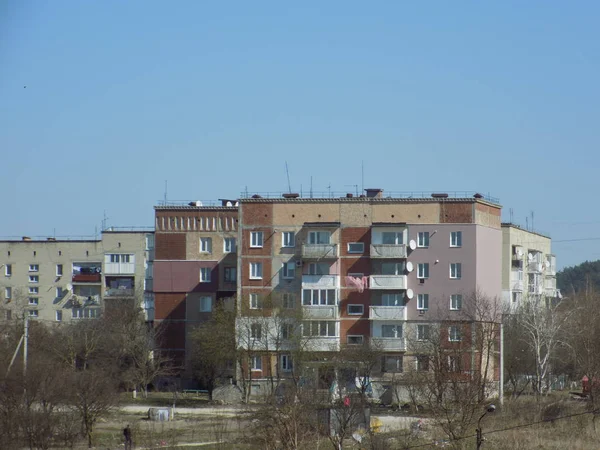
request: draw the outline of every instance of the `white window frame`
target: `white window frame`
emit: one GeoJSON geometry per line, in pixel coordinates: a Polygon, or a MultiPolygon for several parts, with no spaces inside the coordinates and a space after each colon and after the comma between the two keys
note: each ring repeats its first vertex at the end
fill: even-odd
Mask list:
{"type": "Polygon", "coordinates": [[[386,355],[382,356],[382,372],[387,373],[402,373],[404,372],[403,367],[404,364],[403,359],[403,355],[386,355]],[[388,367],[386,363],[388,359],[392,359],[396,361],[396,366],[394,370],[390,371],[388,371],[388,367]]]}
{"type": "Polygon", "coordinates": [[[417,341],[421,342],[426,341],[430,338],[430,335],[431,329],[429,324],[417,324],[417,337],[416,335],[417,341]]]}
{"type": "Polygon", "coordinates": [[[404,306],[404,304],[403,300],[404,296],[402,294],[398,293],[383,293],[381,297],[381,305],[384,306],[390,306],[397,307],[404,306]]]}
{"type": "Polygon", "coordinates": [[[406,269],[405,262],[385,262],[385,261],[381,263],[381,275],[403,275],[406,269]],[[392,271],[386,269],[392,267],[392,271]]]}
{"type": "Polygon", "coordinates": [[[417,310],[421,310],[424,311],[428,310],[429,302],[429,294],[424,293],[422,294],[417,294],[417,310]]]}
{"type": "Polygon", "coordinates": [[[282,278],[285,279],[294,279],[295,277],[296,264],[295,261],[290,261],[282,263],[282,278]]]}
{"type": "Polygon", "coordinates": [[[57,264],[56,267],[56,276],[58,277],[62,277],[64,273],[64,269],[63,264],[57,264]]]}
{"type": "Polygon", "coordinates": [[[427,230],[422,232],[418,232],[417,241],[417,247],[422,248],[429,248],[430,242],[430,234],[427,230]]]}
{"type": "Polygon", "coordinates": [[[39,264],[29,264],[29,269],[28,271],[32,273],[38,273],[39,271],[39,264]]]}
{"type": "Polygon", "coordinates": [[[311,245],[330,245],[331,243],[331,238],[332,234],[331,231],[320,230],[316,230],[314,231],[310,231],[308,237],[308,244],[311,245]],[[327,236],[327,242],[319,242],[320,240],[319,238],[323,236],[327,236]]]}
{"type": "Polygon", "coordinates": [[[462,340],[462,335],[460,327],[456,325],[452,325],[448,327],[448,341],[451,342],[461,342],[462,340]]]}
{"type": "Polygon", "coordinates": [[[39,287],[29,287],[28,289],[28,293],[30,294],[39,295],[39,287]]]}
{"type": "Polygon", "coordinates": [[[294,325],[291,323],[283,323],[280,328],[281,334],[281,338],[285,340],[289,339],[293,336],[294,332],[294,325]]]}
{"type": "Polygon", "coordinates": [[[5,300],[9,300],[12,299],[12,287],[5,287],[5,293],[4,291],[5,300]]]}
{"type": "Polygon", "coordinates": [[[259,280],[263,278],[263,263],[261,262],[250,262],[250,279],[253,280],[259,280]]]}
{"type": "Polygon", "coordinates": [[[338,295],[336,289],[302,289],[302,304],[305,306],[327,306],[325,305],[333,306],[338,304],[338,295]]]}
{"type": "Polygon", "coordinates": [[[360,254],[364,253],[364,243],[362,242],[349,242],[347,245],[347,252],[350,254],[360,254]],[[352,250],[350,246],[358,246],[361,248],[352,250]]]}
{"type": "Polygon", "coordinates": [[[251,356],[251,371],[262,371],[262,356],[260,355],[255,355],[251,356]]]}
{"type": "Polygon", "coordinates": [[[32,318],[36,318],[39,317],[39,311],[36,309],[32,309],[28,310],[28,317],[32,318]]]}
{"type": "Polygon", "coordinates": [[[382,245],[403,245],[404,243],[404,232],[396,231],[385,231],[381,233],[381,239],[382,245]],[[385,240],[384,235],[388,235],[386,234],[392,235],[393,233],[394,237],[394,243],[392,244],[385,244],[385,240]]]}
{"type": "Polygon", "coordinates": [[[213,300],[211,296],[201,296],[199,300],[199,312],[205,313],[208,312],[212,312],[212,302],[213,300]]]}
{"type": "Polygon", "coordinates": [[[264,232],[262,231],[251,231],[250,234],[250,247],[253,248],[262,248],[264,244],[264,232]]]}
{"type": "Polygon", "coordinates": [[[200,283],[210,283],[211,281],[211,275],[212,269],[209,267],[204,267],[200,268],[200,283]]]}
{"type": "Polygon", "coordinates": [[[353,315],[360,316],[364,314],[364,305],[362,304],[348,304],[347,307],[347,314],[349,315],[353,315]],[[360,312],[352,312],[350,311],[351,307],[360,307],[360,312]]]}
{"type": "Polygon", "coordinates": [[[418,263],[417,266],[417,278],[420,279],[428,279],[429,277],[429,263],[418,263]]]}
{"type": "Polygon", "coordinates": [[[224,270],[224,282],[229,283],[233,283],[237,282],[237,267],[231,266],[229,267],[225,267],[224,270]],[[229,277],[227,277],[227,274],[229,274],[229,277]]]}
{"type": "Polygon", "coordinates": [[[450,247],[454,248],[458,248],[462,247],[462,231],[453,231],[451,232],[450,233],[450,247]]]}
{"type": "Polygon", "coordinates": [[[250,309],[252,309],[257,310],[262,309],[263,305],[262,304],[262,297],[257,293],[252,293],[250,294],[249,295],[249,303],[250,309]]]}
{"type": "Polygon", "coordinates": [[[29,297],[28,301],[28,305],[31,306],[39,306],[39,298],[35,297],[29,297]]]}
{"type": "Polygon", "coordinates": [[[286,292],[282,294],[282,307],[285,309],[295,309],[295,294],[287,292],[286,292]]]}
{"type": "Polygon", "coordinates": [[[11,277],[12,275],[12,264],[6,264],[5,267],[5,276],[7,277],[11,277]]]}
{"type": "Polygon", "coordinates": [[[404,336],[404,328],[402,324],[385,324],[381,325],[381,336],[384,338],[392,339],[396,339],[403,338],[404,336]],[[384,336],[384,327],[393,327],[393,336],[384,336]]]}
{"type": "Polygon", "coordinates": [[[308,275],[330,275],[331,268],[330,264],[326,263],[309,263],[308,268],[308,275]],[[321,269],[326,268],[326,271],[321,269]]]}
{"type": "Polygon", "coordinates": [[[452,279],[461,279],[462,273],[462,264],[460,263],[450,263],[449,272],[449,278],[452,279]]]}
{"type": "Polygon", "coordinates": [[[338,332],[337,327],[335,321],[319,320],[310,320],[302,323],[302,335],[306,337],[310,336],[315,337],[338,337],[338,332]],[[328,333],[333,330],[333,334],[328,333]]]}
{"type": "Polygon", "coordinates": [[[62,321],[62,310],[56,310],[55,313],[55,321],[60,322],[62,321]]]}
{"type": "Polygon", "coordinates": [[[29,283],[39,283],[39,275],[29,275],[29,283]]]}
{"type": "Polygon", "coordinates": [[[236,251],[236,238],[232,237],[225,237],[223,241],[223,249],[224,253],[235,253],[236,251]]]}
{"type": "Polygon", "coordinates": [[[450,297],[450,310],[454,311],[458,311],[462,309],[462,302],[463,298],[461,294],[452,294],[450,297]]]}
{"type": "Polygon", "coordinates": [[[254,340],[261,340],[262,338],[262,325],[259,323],[252,323],[250,326],[250,338],[254,340]]]}
{"type": "Polygon", "coordinates": [[[362,345],[364,342],[364,335],[347,335],[347,339],[346,343],[349,345],[362,345]],[[360,342],[351,342],[351,340],[356,339],[358,338],[360,342]]]}
{"type": "Polygon", "coordinates": [[[282,371],[285,372],[291,372],[293,369],[293,363],[291,355],[286,354],[282,354],[280,358],[280,366],[282,371]]]}
{"type": "Polygon", "coordinates": [[[200,240],[200,253],[208,253],[208,254],[212,253],[212,238],[210,237],[201,237],[200,240]]]}
{"type": "Polygon", "coordinates": [[[293,231],[283,231],[282,234],[282,248],[294,248],[295,246],[295,232],[293,231]]]}

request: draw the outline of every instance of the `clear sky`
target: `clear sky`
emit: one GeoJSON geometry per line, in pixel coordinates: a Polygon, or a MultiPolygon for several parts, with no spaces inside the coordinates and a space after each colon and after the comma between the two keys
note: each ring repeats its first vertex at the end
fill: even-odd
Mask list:
{"type": "Polygon", "coordinates": [[[365,186],[395,191],[442,191],[477,190],[500,198],[507,221],[512,207],[514,221],[522,223],[534,211],[535,227],[552,235],[559,267],[600,258],[600,240],[559,241],[600,237],[599,179],[600,45],[600,2],[518,1],[475,2],[365,1],[292,2],[110,1],[48,1],[8,0],[0,1],[0,144],[1,236],[92,235],[106,210],[109,225],[153,225],[153,205],[163,198],[166,179],[169,199],[213,199],[238,196],[247,187],[249,191],[287,191],[286,160],[293,191],[307,190],[313,176],[313,190],[355,191],[352,185],[361,184],[361,160],[365,170],[365,186]]]}

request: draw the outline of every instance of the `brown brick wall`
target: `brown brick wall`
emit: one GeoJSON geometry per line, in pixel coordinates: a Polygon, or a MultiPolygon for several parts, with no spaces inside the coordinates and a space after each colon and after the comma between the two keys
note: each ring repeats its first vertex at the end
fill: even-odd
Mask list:
{"type": "Polygon", "coordinates": [[[440,215],[439,219],[440,223],[474,223],[473,210],[473,203],[463,203],[441,202],[440,205],[440,215]]]}
{"type": "Polygon", "coordinates": [[[276,301],[276,297],[271,289],[259,288],[243,288],[241,294],[241,301],[239,305],[242,316],[254,317],[265,317],[270,316],[273,310],[273,302],[276,301]],[[255,293],[261,296],[263,304],[263,309],[259,310],[254,309],[250,309],[250,295],[255,293]]]}
{"type": "Polygon", "coordinates": [[[278,245],[277,240],[278,234],[272,228],[264,227],[253,227],[250,229],[243,228],[242,235],[241,251],[243,256],[271,256],[273,247],[278,245]],[[263,247],[253,248],[255,247],[250,247],[251,241],[251,232],[259,232],[263,231],[263,247]]]}
{"type": "Polygon", "coordinates": [[[161,338],[160,345],[161,348],[172,349],[184,349],[186,341],[185,336],[185,322],[158,322],[157,325],[162,329],[161,331],[163,334],[161,338]]]}
{"type": "Polygon", "coordinates": [[[186,233],[156,233],[155,238],[155,260],[184,260],[186,257],[186,233]]]}
{"type": "Polygon", "coordinates": [[[366,341],[370,334],[370,323],[368,319],[351,320],[347,319],[340,321],[340,342],[342,345],[347,343],[347,335],[363,335],[366,341]]]}
{"type": "MultiPolygon", "coordinates": [[[[362,258],[344,258],[340,259],[340,275],[344,277],[349,273],[362,273],[367,277],[371,272],[371,259],[364,257],[362,258]]],[[[344,285],[343,280],[341,285],[344,285]]]]}
{"type": "Polygon", "coordinates": [[[155,316],[156,320],[167,319],[185,319],[186,315],[186,306],[185,301],[186,297],[186,293],[155,293],[155,316]]]}
{"type": "Polygon", "coordinates": [[[240,208],[242,215],[243,227],[252,226],[260,226],[271,225],[273,222],[273,204],[249,203],[241,203],[240,208]]]}
{"type": "Polygon", "coordinates": [[[341,241],[340,256],[357,256],[357,253],[348,253],[348,243],[361,242],[364,244],[364,251],[362,255],[368,256],[370,248],[371,236],[370,227],[351,227],[347,228],[341,228],[341,241]]]}
{"type": "Polygon", "coordinates": [[[247,286],[259,287],[270,286],[272,281],[272,274],[271,259],[263,257],[248,257],[242,259],[242,267],[240,268],[242,279],[242,285],[247,286]],[[263,266],[263,275],[262,279],[250,279],[250,262],[262,262],[263,266]]]}
{"type": "Polygon", "coordinates": [[[362,294],[354,290],[342,289],[340,296],[340,313],[341,317],[346,317],[356,319],[363,317],[364,318],[368,318],[370,301],[370,294],[368,290],[365,290],[362,294]],[[364,305],[364,312],[362,316],[352,315],[347,314],[347,304],[360,304],[364,305]]]}

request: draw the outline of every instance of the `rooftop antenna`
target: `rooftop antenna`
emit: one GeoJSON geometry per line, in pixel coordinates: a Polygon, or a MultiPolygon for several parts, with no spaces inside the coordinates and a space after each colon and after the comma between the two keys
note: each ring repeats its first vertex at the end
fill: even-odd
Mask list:
{"type": "Polygon", "coordinates": [[[101,231],[105,231],[106,230],[106,226],[108,218],[106,214],[106,210],[103,211],[102,227],[101,231]]]}
{"type": "Polygon", "coordinates": [[[364,193],[364,160],[362,160],[361,163],[361,193],[364,193]]]}
{"type": "Polygon", "coordinates": [[[534,212],[532,209],[531,214],[531,231],[534,231],[534,212]]]}
{"type": "Polygon", "coordinates": [[[313,198],[313,178],[311,174],[310,181],[310,198],[313,198]]]}
{"type": "Polygon", "coordinates": [[[287,161],[285,163],[287,177],[288,185],[288,192],[291,193],[291,186],[290,182],[289,171],[287,161]]]}
{"type": "Polygon", "coordinates": [[[510,223],[513,223],[513,208],[511,208],[510,207],[509,212],[510,223]]]}
{"type": "Polygon", "coordinates": [[[331,184],[330,182],[327,188],[328,188],[328,196],[331,197],[331,184]]]}
{"type": "Polygon", "coordinates": [[[164,198],[164,203],[165,207],[167,204],[167,200],[168,186],[168,182],[169,181],[165,180],[164,198]]]}
{"type": "Polygon", "coordinates": [[[529,231],[529,225],[528,218],[526,215],[526,230],[529,231]]]}

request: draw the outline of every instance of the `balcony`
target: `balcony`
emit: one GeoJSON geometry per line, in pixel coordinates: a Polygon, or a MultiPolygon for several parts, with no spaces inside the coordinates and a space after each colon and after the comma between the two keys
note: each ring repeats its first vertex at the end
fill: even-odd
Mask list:
{"type": "Polygon", "coordinates": [[[114,262],[116,263],[105,263],[104,268],[104,274],[135,274],[135,263],[114,262]]]}
{"type": "Polygon", "coordinates": [[[369,319],[374,320],[407,320],[407,311],[406,307],[402,306],[370,306],[369,315],[369,319]]]}
{"type": "Polygon", "coordinates": [[[101,273],[78,273],[72,275],[72,282],[75,283],[100,283],[101,281],[101,273]]]}
{"type": "Polygon", "coordinates": [[[528,287],[528,293],[534,295],[541,295],[543,292],[543,288],[541,285],[533,284],[529,284],[528,287]]]}
{"type": "Polygon", "coordinates": [[[523,291],[524,287],[524,283],[523,280],[513,280],[511,284],[511,287],[513,291],[523,291]]]}
{"type": "Polygon", "coordinates": [[[105,291],[105,297],[130,297],[134,295],[134,289],[130,288],[124,288],[120,287],[118,288],[107,288],[105,291]]]}
{"type": "Polygon", "coordinates": [[[303,318],[308,319],[337,319],[337,312],[338,308],[337,305],[303,305],[302,309],[303,311],[303,318]]]}
{"type": "Polygon", "coordinates": [[[325,337],[317,336],[308,338],[308,341],[306,347],[311,351],[315,351],[319,352],[326,351],[340,351],[340,342],[339,337],[325,337]]]}
{"type": "Polygon", "coordinates": [[[560,289],[546,287],[545,290],[545,296],[550,297],[556,298],[556,297],[560,298],[562,297],[561,294],[560,289]]]}
{"type": "Polygon", "coordinates": [[[308,259],[321,259],[325,258],[333,259],[337,258],[338,253],[337,250],[337,244],[303,244],[302,249],[302,257],[308,259]]]}
{"type": "Polygon", "coordinates": [[[340,279],[339,275],[302,275],[302,289],[330,289],[339,288],[339,279],[340,279]]]}
{"type": "Polygon", "coordinates": [[[533,261],[528,264],[528,268],[529,272],[537,273],[541,273],[543,269],[543,266],[541,262],[533,261]]]}
{"type": "Polygon", "coordinates": [[[395,259],[407,257],[407,250],[406,245],[402,244],[401,245],[381,244],[372,244],[370,247],[370,257],[373,258],[395,258],[395,259]]]}
{"type": "Polygon", "coordinates": [[[401,289],[407,289],[407,275],[371,275],[369,278],[369,287],[376,290],[383,289],[392,289],[396,290],[401,289]]]}
{"type": "Polygon", "coordinates": [[[404,338],[390,338],[376,337],[372,337],[370,343],[371,341],[371,348],[384,351],[406,351],[406,342],[404,338]]]}

